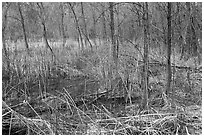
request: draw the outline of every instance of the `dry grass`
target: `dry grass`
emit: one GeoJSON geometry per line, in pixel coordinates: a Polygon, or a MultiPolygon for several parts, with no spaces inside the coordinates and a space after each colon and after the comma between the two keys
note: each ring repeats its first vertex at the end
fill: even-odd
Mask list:
{"type": "MultiPolygon", "coordinates": [[[[130,76],[130,80],[132,84],[132,96],[140,96],[142,90],[140,86],[141,80],[142,57],[139,51],[131,45],[126,43],[120,46],[119,63],[117,70],[112,66],[113,63],[110,50],[111,44],[103,42],[97,41],[91,52],[90,45],[86,46],[84,51],[80,52],[78,43],[73,40],[69,40],[64,48],[60,47],[62,43],[60,41],[56,42],[49,42],[57,59],[54,63],[51,53],[44,48],[43,42],[34,42],[30,43],[31,51],[31,56],[28,56],[22,42],[18,42],[16,49],[14,43],[8,43],[10,49],[9,53],[10,71],[8,69],[4,57],[2,67],[3,80],[2,91],[3,99],[2,103],[3,109],[3,120],[2,124],[5,125],[7,134],[13,134],[16,127],[16,132],[20,131],[18,123],[22,123],[23,131],[19,134],[72,134],[111,135],[116,134],[125,135],[129,134],[134,135],[150,135],[201,134],[202,127],[201,124],[201,107],[196,107],[201,101],[201,74],[193,71],[186,72],[186,70],[176,70],[174,77],[173,90],[175,90],[176,105],[176,109],[172,109],[171,104],[171,98],[168,98],[163,94],[165,89],[165,68],[160,66],[153,65],[150,69],[150,85],[151,95],[149,111],[141,111],[138,104],[125,104],[124,110],[125,114],[120,113],[120,117],[114,114],[110,108],[106,104],[99,105],[87,103],[88,95],[101,92],[105,92],[111,82],[119,83],[115,80],[118,76],[125,82],[126,72],[130,76]],[[87,84],[82,88],[79,80],[71,81],[78,78],[83,79],[90,78],[85,83],[89,81],[94,81],[99,83],[99,87],[96,87],[92,90],[88,89],[95,87],[87,84]],[[110,66],[112,67],[113,77],[108,74],[110,66]],[[77,104],[78,99],[83,107],[77,104]],[[33,114],[32,118],[25,114],[33,114]],[[192,102],[196,98],[197,102],[192,102]],[[188,98],[187,102],[184,101],[188,98]]],[[[198,63],[196,58],[191,58],[186,61],[180,60],[180,55],[176,53],[172,55],[172,61],[176,66],[199,67],[198,63]]],[[[149,55],[150,62],[165,63],[164,53],[158,49],[152,48],[149,55]]],[[[119,94],[119,89],[115,88],[119,94]]]]}

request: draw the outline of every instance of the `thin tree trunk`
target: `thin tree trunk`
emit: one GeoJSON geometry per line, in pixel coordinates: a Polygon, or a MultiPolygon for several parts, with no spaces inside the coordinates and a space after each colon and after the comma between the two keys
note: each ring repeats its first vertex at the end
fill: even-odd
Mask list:
{"type": "Polygon", "coordinates": [[[116,66],[117,68],[117,50],[115,38],[115,34],[114,21],[114,16],[113,7],[113,3],[111,2],[109,3],[110,17],[110,21],[111,19],[110,24],[111,37],[112,49],[113,59],[116,66]]]}
{"type": "Polygon", "coordinates": [[[28,44],[26,32],[25,27],[24,19],[21,8],[21,4],[19,3],[18,2],[18,7],[21,19],[21,23],[23,32],[24,38],[25,43],[28,54],[29,54],[29,44],[28,44]]]}
{"type": "Polygon", "coordinates": [[[111,38],[111,42],[112,44],[110,48],[110,52],[109,56],[111,60],[110,61],[108,71],[108,78],[109,82],[108,84],[109,90],[113,90],[113,82],[112,84],[113,80],[112,82],[113,78],[113,68],[114,64],[113,66],[111,62],[113,60],[114,62],[114,47],[115,43],[114,36],[114,18],[113,7],[113,3],[110,2],[109,5],[110,22],[110,24],[111,38]]]}
{"type": "Polygon", "coordinates": [[[97,39],[96,35],[97,37],[96,30],[96,19],[95,10],[93,8],[92,10],[93,24],[93,33],[94,37],[92,36],[94,39],[93,40],[95,47],[97,47],[96,42],[96,37],[97,39]]]}
{"type": "Polygon", "coordinates": [[[168,42],[167,55],[167,81],[166,94],[168,95],[171,90],[171,78],[172,74],[171,69],[171,2],[168,2],[168,13],[167,17],[168,25],[168,37],[167,35],[168,39],[167,37],[168,42]]]}
{"type": "Polygon", "coordinates": [[[143,79],[144,85],[143,83],[144,87],[142,88],[144,88],[143,99],[142,109],[147,109],[148,107],[148,54],[149,50],[148,52],[149,48],[149,29],[148,14],[148,4],[146,1],[144,4],[144,11],[143,15],[144,25],[144,66],[143,71],[144,75],[143,79]]]}
{"type": "Polygon", "coordinates": [[[79,27],[79,23],[75,12],[73,7],[71,3],[68,3],[72,12],[73,13],[76,25],[76,28],[78,32],[79,38],[81,42],[82,52],[84,49],[83,40],[81,32],[79,27]]]}
{"type": "Polygon", "coordinates": [[[87,41],[89,38],[88,39],[88,34],[87,30],[85,17],[84,10],[83,2],[81,2],[81,10],[83,21],[84,31],[84,35],[87,35],[84,37],[87,37],[83,40],[85,41],[85,47],[87,45],[87,41]]]}
{"type": "Polygon", "coordinates": [[[50,49],[50,50],[54,55],[54,53],[48,42],[47,37],[46,25],[45,22],[42,22],[43,30],[43,37],[46,47],[46,48],[50,49]]]}
{"type": "Polygon", "coordinates": [[[3,19],[2,24],[2,35],[3,49],[5,56],[8,57],[7,48],[6,50],[5,36],[7,25],[7,15],[10,4],[8,3],[5,4],[6,7],[4,11],[4,7],[1,9],[3,10],[2,14],[3,12],[2,21],[3,19]]]}
{"type": "MultiPolygon", "coordinates": [[[[111,35],[112,51],[112,55],[114,63],[114,65],[113,65],[114,67],[111,67],[111,75],[113,75],[113,69],[114,69],[116,76],[115,76],[117,79],[118,75],[118,69],[117,71],[118,67],[118,63],[117,52],[117,48],[115,36],[114,20],[114,12],[113,10],[114,6],[112,2],[109,3],[110,19],[110,27],[111,35]]],[[[116,106],[116,100],[114,100],[115,104],[115,108],[116,106]]],[[[111,85],[111,89],[113,89],[113,88],[111,85]]],[[[116,93],[113,94],[116,95],[116,93]]],[[[112,66],[111,64],[110,66],[112,66]]],[[[111,84],[112,85],[112,81],[111,84]]]]}
{"type": "MultiPolygon", "coordinates": [[[[106,42],[107,38],[106,35],[107,37],[106,28],[106,23],[105,16],[105,12],[106,11],[102,11],[102,16],[103,30],[103,40],[105,40],[106,42]]],[[[103,5],[104,4],[106,3],[102,3],[102,8],[104,10],[105,9],[105,5],[103,5]]]]}
{"type": "MultiPolygon", "coordinates": [[[[117,36],[121,35],[120,34],[121,28],[119,22],[120,24],[119,17],[119,6],[121,5],[117,5],[117,36]]],[[[120,38],[121,37],[117,37],[116,42],[116,58],[118,59],[119,50],[120,38]]]]}
{"type": "Polygon", "coordinates": [[[45,19],[44,15],[45,17],[44,13],[45,15],[44,11],[44,7],[42,2],[38,3],[37,4],[40,10],[40,16],[41,22],[43,29],[43,38],[45,43],[46,49],[49,49],[51,51],[54,62],[55,64],[55,60],[56,58],[53,51],[48,42],[47,37],[47,33],[45,19]]]}
{"type": "Polygon", "coordinates": [[[2,18],[2,37],[3,49],[6,62],[6,66],[7,66],[8,73],[10,73],[10,64],[9,57],[6,46],[5,38],[7,25],[7,18],[8,10],[10,6],[10,3],[5,3],[5,7],[6,5],[5,9],[3,5],[2,10],[2,15],[3,13],[2,18]]]}
{"type": "Polygon", "coordinates": [[[64,27],[64,12],[63,3],[60,3],[61,15],[61,30],[63,43],[62,46],[65,47],[66,39],[64,27]]]}

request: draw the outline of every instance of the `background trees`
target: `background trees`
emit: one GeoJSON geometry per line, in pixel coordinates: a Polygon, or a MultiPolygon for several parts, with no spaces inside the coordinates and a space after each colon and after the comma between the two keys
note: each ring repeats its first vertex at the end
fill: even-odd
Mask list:
{"type": "MultiPolygon", "coordinates": [[[[192,103],[201,105],[201,86],[202,38],[202,3],[182,3],[178,2],[172,3],[158,2],[160,3],[122,2],[95,3],[89,2],[62,2],[58,3],[32,2],[11,3],[7,2],[2,4],[2,27],[3,73],[3,98],[7,105],[12,98],[16,98],[18,102],[29,102],[40,106],[42,101],[47,101],[46,105],[51,103],[52,109],[58,109],[62,109],[61,105],[65,107],[66,111],[72,107],[62,103],[58,104],[62,100],[68,104],[71,96],[71,103],[75,103],[75,109],[78,113],[78,108],[84,103],[89,106],[95,103],[103,102],[107,108],[102,107],[108,114],[113,115],[108,111],[117,110],[125,110],[125,114],[120,113],[123,117],[128,115],[149,114],[153,110],[160,111],[161,109],[175,111],[183,107],[183,105],[177,106],[180,100],[186,105],[192,103]],[[31,56],[27,56],[28,50],[31,56]],[[172,103],[173,105],[178,107],[173,108],[172,103]],[[14,91],[12,87],[16,87],[14,91]]],[[[63,115],[56,115],[55,122],[59,124],[56,120],[63,115]]],[[[46,109],[38,113],[48,112],[46,109]]],[[[90,107],[85,106],[84,111],[90,107]]],[[[176,130],[178,126],[170,129],[176,130]]],[[[70,109],[70,115],[74,112],[70,109]]],[[[172,120],[165,123],[171,123],[172,120]]],[[[136,125],[132,125],[127,128],[135,126],[136,125]]],[[[58,110],[52,112],[57,113],[58,110]]],[[[156,127],[154,131],[159,129],[156,127]]],[[[168,132],[175,133],[176,131],[168,132]]]]}
{"type": "MultiPolygon", "coordinates": [[[[147,10],[141,3],[79,3],[3,3],[3,29],[2,27],[3,35],[3,49],[6,56],[7,53],[5,41],[10,40],[15,41],[23,38],[25,42],[25,48],[29,48],[29,41],[36,41],[41,39],[41,36],[44,40],[45,46],[53,52],[49,44],[49,40],[62,41],[62,46],[65,47],[67,38],[74,39],[79,41],[81,50],[87,49],[87,45],[92,46],[97,44],[96,40],[103,41],[111,41],[112,45],[112,49],[113,59],[117,67],[117,62],[119,47],[125,46],[125,43],[130,43],[141,51],[142,45],[151,45],[150,48],[158,48],[161,52],[162,55],[168,55],[168,75],[169,73],[168,81],[170,81],[171,72],[170,69],[170,60],[172,48],[175,49],[174,52],[181,53],[180,60],[189,58],[189,56],[198,58],[197,64],[201,64],[201,45],[202,41],[201,34],[201,3],[168,3],[172,6],[167,5],[167,3],[148,3],[149,7],[147,10]],[[144,27],[145,31],[141,31],[144,27]],[[167,50],[167,52],[162,52],[167,50]]],[[[149,54],[147,48],[144,48],[144,59],[149,54]]],[[[166,60],[165,56],[161,56],[162,60],[166,60]]],[[[148,62],[148,58],[147,60],[144,62],[148,62]]]]}
{"type": "MultiPolygon", "coordinates": [[[[108,11],[107,3],[69,3],[74,6],[74,10],[79,21],[80,30],[86,32],[83,34],[89,33],[93,33],[93,27],[95,26],[97,31],[95,36],[104,35],[106,24],[110,23],[108,11]],[[93,10],[88,10],[90,8],[93,10]],[[103,8],[101,11],[101,7],[103,8]]],[[[196,31],[195,32],[201,40],[201,34],[199,30],[201,27],[201,13],[199,13],[201,9],[200,3],[172,3],[172,17],[176,20],[172,22],[176,28],[174,35],[181,40],[186,38],[190,39],[190,36],[187,36],[187,31],[190,32],[196,31]],[[182,37],[177,37],[179,35],[182,37]]],[[[48,26],[47,30],[51,38],[55,37],[59,39],[62,34],[62,22],[64,22],[64,29],[66,34],[70,35],[71,39],[75,37],[77,31],[75,27],[75,23],[72,19],[73,16],[71,11],[68,6],[68,3],[45,3],[46,8],[52,9],[54,10],[49,10],[49,13],[45,14],[48,26]]],[[[142,7],[140,3],[114,3],[114,14],[118,13],[115,17],[115,24],[117,20],[121,30],[120,31],[124,38],[128,38],[132,40],[131,36],[136,38],[139,32],[137,31],[141,24],[142,12],[142,7]]],[[[165,29],[166,25],[166,21],[164,19],[166,12],[166,3],[149,3],[150,7],[149,11],[151,16],[151,25],[150,29],[157,29],[151,33],[152,36],[156,35],[158,36],[163,33],[159,32],[161,29],[165,29]],[[157,30],[158,32],[154,32],[157,30]]],[[[37,7],[33,5],[34,3],[26,3],[24,8],[26,12],[24,13],[25,15],[24,19],[26,28],[28,28],[28,38],[33,38],[32,34],[40,34],[40,30],[36,28],[41,24],[41,23],[37,15],[38,11],[37,7]]],[[[11,3],[12,6],[9,9],[9,15],[10,17],[9,22],[10,26],[14,26],[10,29],[18,26],[16,17],[19,13],[14,11],[18,10],[18,4],[11,3]]],[[[8,31],[8,37],[12,38],[15,36],[10,35],[12,30],[8,31]]],[[[14,35],[24,35],[20,32],[14,35]]]]}

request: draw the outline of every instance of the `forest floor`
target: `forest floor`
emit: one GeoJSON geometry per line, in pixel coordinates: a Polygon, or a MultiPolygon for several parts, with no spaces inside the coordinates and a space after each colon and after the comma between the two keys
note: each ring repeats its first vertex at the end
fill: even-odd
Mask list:
{"type": "MultiPolygon", "coordinates": [[[[28,134],[32,135],[41,134],[52,134],[68,135],[72,134],[87,135],[150,135],[198,135],[202,134],[202,68],[189,66],[178,62],[172,68],[174,72],[172,93],[171,91],[167,97],[164,93],[165,87],[165,66],[163,62],[157,58],[152,59],[150,63],[149,94],[149,106],[147,110],[140,109],[141,99],[142,101],[140,85],[134,82],[133,88],[138,94],[131,95],[131,98],[126,98],[126,92],[124,87],[118,84],[122,82],[124,77],[114,78],[112,82],[114,87],[111,91],[106,89],[102,83],[108,79],[101,76],[101,66],[106,67],[105,64],[108,59],[104,59],[105,55],[92,55],[89,53],[84,54],[64,53],[68,56],[59,59],[58,63],[50,62],[51,56],[46,56],[43,52],[39,52],[30,57],[22,54],[16,55],[11,53],[11,70],[4,69],[5,61],[3,61],[2,86],[2,134],[28,134]]],[[[139,75],[135,76],[136,72],[129,73],[134,80],[138,81],[139,75]],[[134,79],[136,76],[137,80],[134,79]]],[[[124,63],[124,53],[121,54],[120,62],[124,63]]],[[[135,61],[130,58],[127,58],[129,62],[135,61]]],[[[141,62],[137,61],[137,66],[141,62]]],[[[130,56],[129,52],[127,55],[130,56]]]]}

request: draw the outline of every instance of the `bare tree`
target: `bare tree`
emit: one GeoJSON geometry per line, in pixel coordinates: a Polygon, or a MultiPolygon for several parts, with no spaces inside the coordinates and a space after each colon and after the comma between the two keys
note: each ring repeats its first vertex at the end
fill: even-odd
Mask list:
{"type": "Polygon", "coordinates": [[[167,83],[166,92],[167,96],[168,94],[171,90],[171,79],[172,75],[171,68],[171,28],[172,30],[171,25],[171,9],[172,3],[170,2],[168,2],[168,13],[167,17],[168,25],[168,31],[167,40],[168,44],[167,53],[167,83]]]}
{"type": "Polygon", "coordinates": [[[81,32],[79,25],[79,21],[78,20],[74,9],[74,5],[69,2],[70,3],[68,3],[71,10],[74,16],[75,23],[76,25],[76,30],[77,28],[79,38],[81,42],[82,52],[84,49],[83,40],[81,32]]]}
{"type": "Polygon", "coordinates": [[[48,42],[47,37],[47,33],[46,22],[45,17],[46,19],[45,15],[46,17],[45,12],[45,10],[42,2],[38,3],[37,4],[37,5],[40,11],[39,18],[40,18],[43,29],[43,37],[46,47],[46,48],[50,49],[51,52],[53,56],[55,56],[53,51],[48,42]]]}
{"type": "MultiPolygon", "coordinates": [[[[117,8],[117,36],[119,36],[121,31],[120,23],[119,14],[120,10],[120,6],[118,3],[117,8]]],[[[118,58],[119,50],[119,43],[120,39],[119,41],[120,37],[117,37],[116,42],[116,58],[118,58]]]]}
{"type": "Polygon", "coordinates": [[[183,39],[182,39],[183,41],[181,49],[181,58],[179,59],[183,59],[185,57],[184,53],[190,50],[189,46],[188,45],[191,41],[190,39],[189,43],[186,42],[189,42],[185,40],[188,40],[188,30],[192,31],[190,30],[192,29],[188,29],[191,28],[191,13],[190,2],[186,2],[185,4],[186,4],[187,11],[186,9],[186,15],[184,19],[185,19],[185,24],[184,24],[185,26],[183,31],[182,34],[181,33],[183,39]]]}
{"type": "Polygon", "coordinates": [[[9,57],[6,46],[5,38],[7,25],[8,24],[7,17],[8,11],[11,4],[9,3],[2,3],[3,7],[2,8],[2,36],[3,48],[3,52],[5,56],[6,60],[6,64],[8,71],[9,73],[10,71],[10,66],[9,57]]]}
{"type": "Polygon", "coordinates": [[[64,3],[60,3],[60,7],[61,13],[60,11],[61,15],[61,26],[62,38],[63,42],[62,46],[65,47],[66,40],[65,31],[64,18],[65,13],[64,12],[64,5],[63,7],[64,3]]]}
{"type": "Polygon", "coordinates": [[[21,6],[23,6],[19,1],[18,5],[18,9],[20,14],[21,22],[23,33],[25,43],[28,54],[29,54],[29,44],[28,44],[26,32],[25,27],[25,23],[22,11],[21,6]]]}
{"type": "Polygon", "coordinates": [[[148,52],[149,48],[149,28],[148,13],[148,4],[146,1],[143,6],[144,10],[143,14],[143,18],[144,32],[144,63],[143,74],[144,72],[143,77],[143,83],[144,81],[143,87],[144,85],[143,90],[144,90],[143,97],[142,107],[143,109],[147,109],[148,107],[148,54],[149,50],[148,52]]]}
{"type": "Polygon", "coordinates": [[[88,36],[87,28],[85,15],[84,11],[84,7],[83,2],[79,3],[81,4],[81,11],[83,22],[83,27],[84,31],[83,34],[84,34],[86,38],[84,39],[85,43],[85,47],[87,44],[87,40],[89,39],[88,36]]]}
{"type": "Polygon", "coordinates": [[[103,40],[105,40],[105,42],[107,38],[106,25],[105,12],[104,8],[105,10],[105,3],[101,3],[102,9],[103,10],[102,13],[102,17],[103,31],[103,40]]]}
{"type": "MultiPolygon", "coordinates": [[[[95,47],[97,47],[96,44],[96,40],[97,36],[95,35],[97,35],[96,30],[96,22],[97,24],[96,18],[96,14],[94,8],[91,8],[92,12],[93,24],[93,28],[91,30],[91,35],[90,33],[91,36],[90,37],[92,38],[95,45],[95,47]]],[[[92,7],[95,5],[90,4],[91,7],[92,5],[92,7]]]]}
{"type": "Polygon", "coordinates": [[[111,36],[112,50],[112,54],[114,62],[117,68],[117,59],[118,61],[117,54],[117,50],[115,38],[115,32],[114,23],[115,25],[114,20],[114,13],[113,8],[114,6],[112,2],[109,3],[110,17],[110,26],[111,36]]]}

